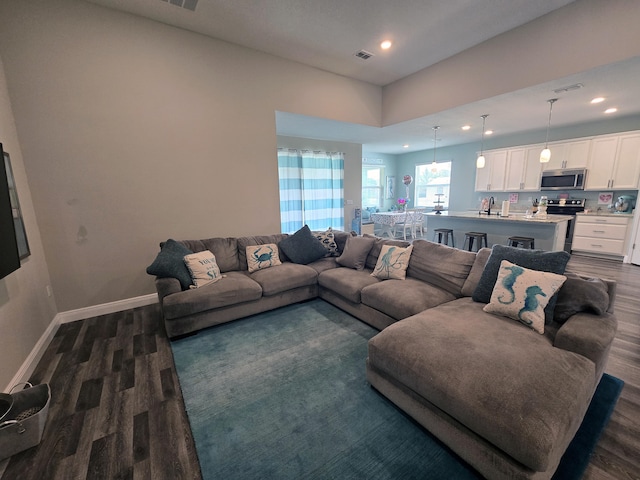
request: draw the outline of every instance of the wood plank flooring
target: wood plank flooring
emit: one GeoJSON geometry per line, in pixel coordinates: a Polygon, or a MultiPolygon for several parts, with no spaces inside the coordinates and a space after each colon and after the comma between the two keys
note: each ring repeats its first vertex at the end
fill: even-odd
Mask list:
{"type": "MultiPolygon", "coordinates": [[[[157,304],[62,325],[46,351],[31,379],[33,383],[49,382],[53,391],[47,426],[41,444],[0,463],[2,480],[27,479],[201,479],[201,474],[168,340],[163,330],[157,304]]],[[[610,422],[602,436],[584,478],[589,480],[640,479],[640,267],[616,262],[573,255],[568,271],[618,280],[615,308],[619,323],[619,330],[613,345],[606,371],[624,380],[625,386],[610,422]]]]}

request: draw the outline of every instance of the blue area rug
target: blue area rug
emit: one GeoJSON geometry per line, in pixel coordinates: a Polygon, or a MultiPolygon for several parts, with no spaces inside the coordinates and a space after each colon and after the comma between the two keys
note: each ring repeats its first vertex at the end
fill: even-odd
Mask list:
{"type": "MultiPolygon", "coordinates": [[[[290,306],[205,330],[196,335],[172,342],[174,357],[203,475],[205,479],[404,479],[480,479],[479,475],[436,439],[369,386],[365,378],[366,342],[378,332],[321,299],[290,306]]],[[[606,375],[600,385],[581,429],[565,457],[555,478],[579,479],[588,464],[590,455],[614,407],[622,387],[622,381],[606,375]]]]}

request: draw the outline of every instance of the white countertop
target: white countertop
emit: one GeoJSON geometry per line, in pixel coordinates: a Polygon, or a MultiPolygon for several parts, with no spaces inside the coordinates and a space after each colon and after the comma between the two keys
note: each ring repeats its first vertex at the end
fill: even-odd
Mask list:
{"type": "Polygon", "coordinates": [[[598,216],[619,217],[631,218],[633,217],[633,213],[614,213],[606,211],[607,212],[601,212],[591,211],[587,213],[583,212],[582,212],[577,213],[576,215],[583,216],[598,216]]]}
{"type": "Polygon", "coordinates": [[[531,217],[526,217],[524,213],[511,213],[506,217],[499,216],[499,210],[495,213],[490,214],[492,215],[480,214],[476,211],[445,211],[438,215],[434,212],[426,213],[427,217],[453,218],[468,219],[474,219],[484,221],[515,222],[520,222],[546,224],[556,224],[569,221],[569,220],[573,219],[573,216],[567,215],[553,215],[549,214],[544,218],[536,217],[535,215],[531,217]]]}

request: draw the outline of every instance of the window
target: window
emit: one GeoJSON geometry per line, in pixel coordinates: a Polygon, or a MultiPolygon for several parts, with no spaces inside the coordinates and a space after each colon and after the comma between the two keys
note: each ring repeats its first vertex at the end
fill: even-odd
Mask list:
{"type": "Polygon", "coordinates": [[[447,209],[449,204],[450,184],[451,162],[441,162],[434,165],[432,163],[420,165],[416,165],[415,178],[415,205],[419,207],[434,207],[439,198],[442,202],[443,209],[447,209]]]}
{"type": "Polygon", "coordinates": [[[382,180],[383,176],[383,166],[367,166],[363,165],[362,170],[362,208],[372,207],[381,208],[382,204],[383,184],[382,180]]]}

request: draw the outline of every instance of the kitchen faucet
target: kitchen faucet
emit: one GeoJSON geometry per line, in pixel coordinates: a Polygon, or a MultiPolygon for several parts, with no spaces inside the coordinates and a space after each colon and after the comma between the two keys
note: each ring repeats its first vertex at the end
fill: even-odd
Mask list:
{"type": "Polygon", "coordinates": [[[487,215],[490,215],[491,213],[491,206],[495,204],[495,200],[493,196],[492,195],[489,199],[488,203],[488,207],[486,211],[487,215]]]}

